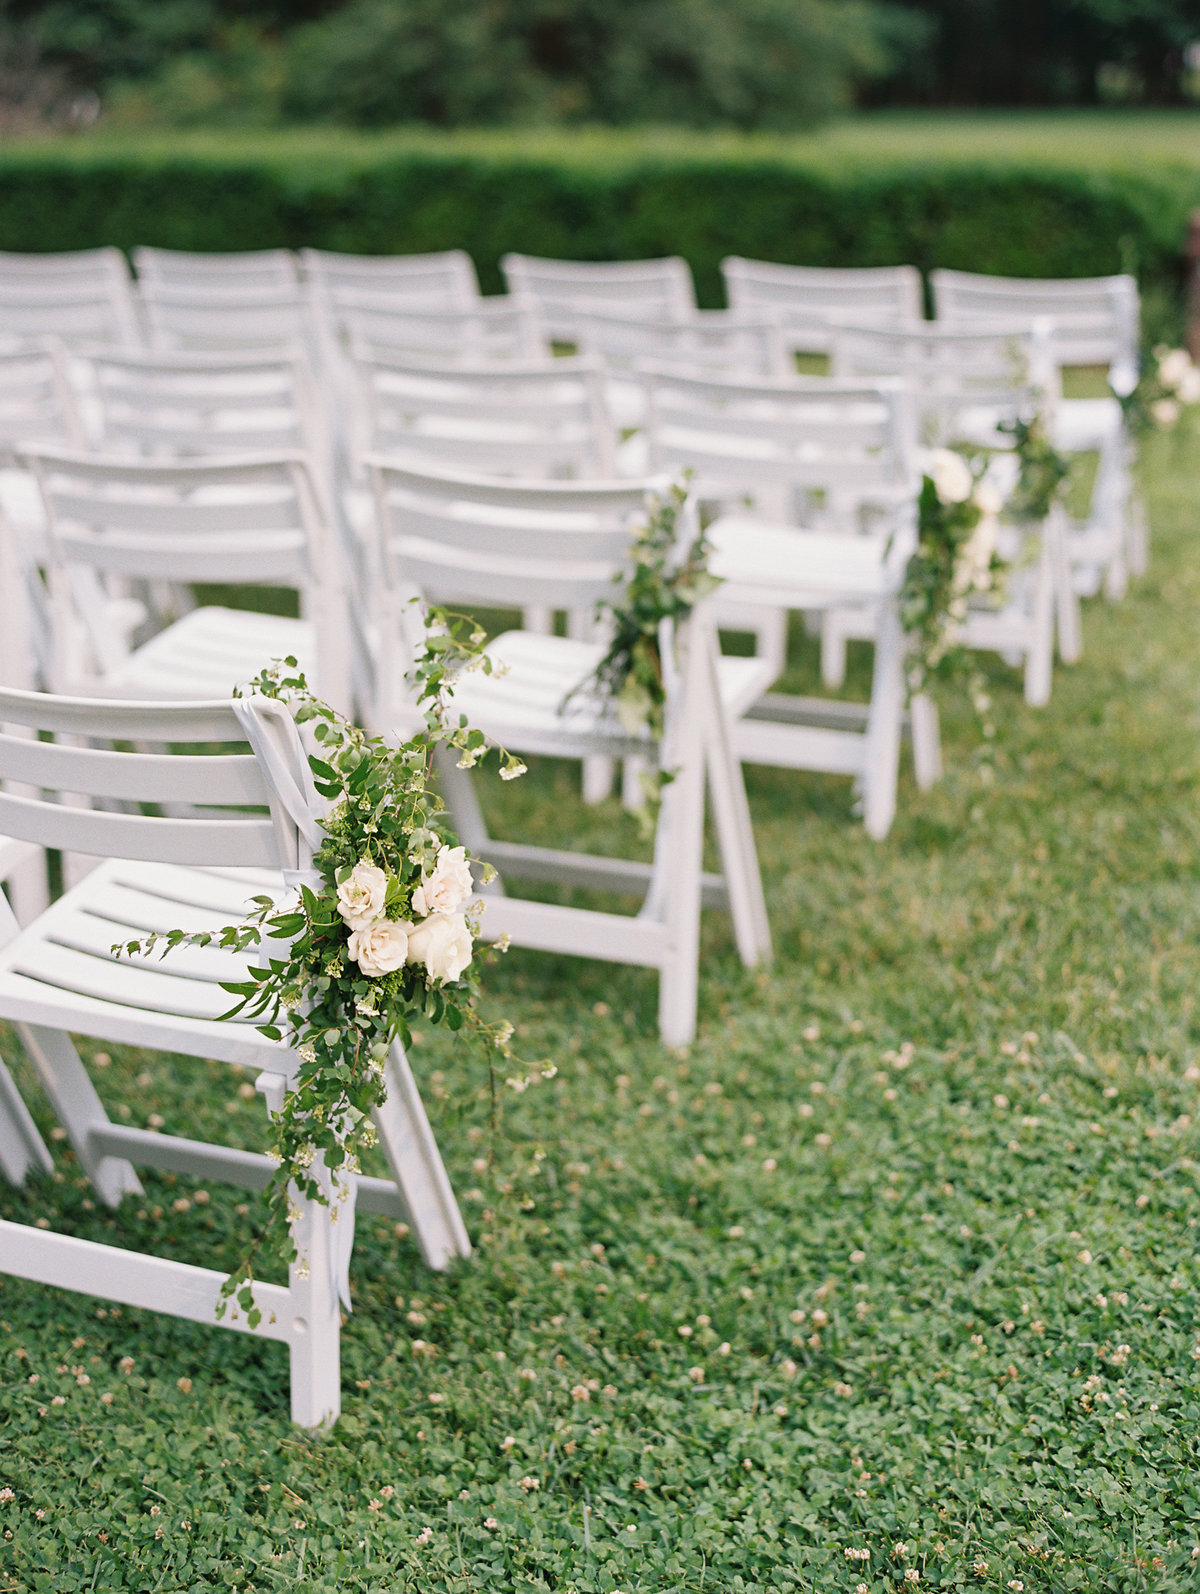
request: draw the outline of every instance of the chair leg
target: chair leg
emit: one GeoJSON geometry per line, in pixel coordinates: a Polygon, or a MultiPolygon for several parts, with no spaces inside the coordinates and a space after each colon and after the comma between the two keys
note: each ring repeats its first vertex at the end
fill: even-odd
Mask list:
{"type": "Polygon", "coordinates": [[[1074,589],[1066,540],[1066,529],[1062,510],[1054,509],[1043,525],[1043,546],[1048,550],[1057,614],[1058,652],[1063,664],[1077,663],[1082,654],[1082,629],[1080,600],[1074,589]]]}
{"type": "Polygon", "coordinates": [[[706,742],[706,763],[715,825],[736,942],[744,966],[752,967],[771,958],[771,936],[751,818],[741,765],[734,756],[725,717],[718,707],[709,720],[706,742]]]}
{"type": "MultiPolygon", "coordinates": [[[[664,793],[656,841],[655,876],[669,883],[666,890],[665,955],[660,969],[659,1010],[660,1037],[666,1046],[686,1046],[694,1039],[696,1026],[705,781],[702,732],[696,691],[688,690],[688,724],[682,727],[681,745],[685,752],[683,763],[664,793]]],[[[692,652],[701,648],[702,638],[692,635],[692,652]]],[[[688,664],[692,682],[697,680],[694,658],[688,664]]],[[[644,912],[658,894],[652,884],[644,912]]]]}
{"type": "Polygon", "coordinates": [[[909,712],[915,779],[920,790],[928,790],[941,778],[943,771],[938,710],[932,698],[927,693],[918,693],[911,698],[909,712]]]}
{"type": "Polygon", "coordinates": [[[13,1185],[20,1185],[30,1172],[52,1173],[53,1165],[49,1152],[4,1063],[0,1059],[0,1172],[13,1185]]]}
{"type": "Polygon", "coordinates": [[[594,755],[583,760],[582,791],[583,801],[588,805],[595,805],[606,799],[612,791],[614,772],[614,761],[606,756],[594,755]]]}
{"type": "Polygon", "coordinates": [[[895,815],[904,690],[904,641],[896,603],[893,599],[881,607],[876,641],[873,679],[865,741],[863,775],[863,814],[865,829],[873,839],[880,840],[887,836],[895,815]]]}
{"type": "Polygon", "coordinates": [[[17,1026],[18,1034],[36,1068],[56,1114],[65,1130],[81,1166],[102,1199],[110,1206],[116,1206],[125,1194],[141,1194],[142,1187],[130,1162],[111,1156],[96,1156],[91,1148],[89,1132],[93,1125],[109,1123],[108,1117],[73,1045],[65,1033],[47,1027],[21,1024],[17,1026]]]}
{"type": "Polygon", "coordinates": [[[387,1097],[375,1114],[375,1121],[390,1170],[410,1214],[415,1235],[426,1266],[443,1271],[453,1259],[470,1256],[470,1241],[417,1089],[416,1082],[403,1049],[395,1043],[386,1063],[387,1097]]]}
{"type": "MultiPolygon", "coordinates": [[[[1033,575],[1032,610],[1030,621],[1030,640],[1026,651],[1024,689],[1026,702],[1032,707],[1043,707],[1049,700],[1051,691],[1054,649],[1056,589],[1061,604],[1061,584],[1056,581],[1054,547],[1049,540],[1051,536],[1050,522],[1047,521],[1038,563],[1033,575]]],[[[1065,571],[1069,585],[1069,565],[1065,571]]],[[[1072,600],[1077,605],[1078,601],[1072,591],[1072,600]]]]}
{"type": "Polygon", "coordinates": [[[821,618],[821,632],[820,665],[822,682],[828,689],[838,689],[844,685],[847,665],[847,641],[845,631],[841,623],[842,612],[835,609],[824,612],[821,618]]]}
{"type": "MultiPolygon", "coordinates": [[[[290,1362],[291,1419],[298,1425],[310,1429],[330,1427],[340,1414],[340,1308],[337,1294],[333,1210],[310,1198],[299,1199],[300,1216],[292,1230],[299,1257],[289,1270],[289,1295],[293,1305],[292,1333],[289,1344],[290,1362]]],[[[338,1221],[347,1221],[339,1214],[338,1221]]]]}

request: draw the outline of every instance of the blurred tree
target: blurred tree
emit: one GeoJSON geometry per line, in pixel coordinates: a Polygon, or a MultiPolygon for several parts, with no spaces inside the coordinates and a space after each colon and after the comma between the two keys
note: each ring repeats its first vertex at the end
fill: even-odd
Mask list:
{"type": "Polygon", "coordinates": [[[445,124],[570,119],[606,122],[732,123],[743,127],[808,124],[851,102],[857,83],[891,66],[906,42],[924,35],[921,19],[873,0],[489,0],[353,0],[294,37],[285,103],[292,113],[369,125],[415,120],[445,124]]]}
{"type": "Polygon", "coordinates": [[[971,105],[1093,103],[1103,98],[1122,98],[1149,103],[1180,103],[1185,97],[1185,50],[1191,42],[1200,40],[1200,0],[901,0],[905,6],[931,23],[932,42],[919,56],[909,55],[897,71],[867,92],[873,102],[913,102],[971,105]]]}

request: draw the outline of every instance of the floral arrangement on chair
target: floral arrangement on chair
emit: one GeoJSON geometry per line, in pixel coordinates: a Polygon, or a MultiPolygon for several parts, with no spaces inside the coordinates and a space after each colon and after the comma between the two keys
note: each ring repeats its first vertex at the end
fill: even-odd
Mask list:
{"type": "Polygon", "coordinates": [[[1144,365],[1136,385],[1128,394],[1119,396],[1127,423],[1134,432],[1174,429],[1186,412],[1200,403],[1200,370],[1186,349],[1159,345],[1152,352],[1153,363],[1144,365]]]}
{"type": "MultiPolygon", "coordinates": [[[[705,532],[700,526],[686,550],[680,552],[680,518],[688,499],[689,473],[684,473],[663,495],[650,494],[645,520],[635,528],[629,570],[617,577],[621,595],[599,602],[596,619],[608,619],[612,628],[609,645],[591,675],[569,695],[592,688],[611,707],[624,731],[633,738],[645,734],[657,742],[663,736],[667,681],[659,643],[663,621],[681,622],[721,581],[707,569],[711,548],[705,532]]],[[[651,819],[672,772],[660,768],[642,777],[647,803],[642,815],[651,819]]]]}
{"type": "MultiPolygon", "coordinates": [[[[442,821],[442,802],[430,785],[433,752],[441,746],[459,750],[461,760],[474,764],[489,751],[482,733],[452,719],[448,706],[455,676],[462,668],[491,671],[480,631],[467,619],[431,610],[429,635],[414,675],[425,728],[397,746],[368,735],[312,694],[292,658],[265,670],[246,690],[287,703],[298,724],[308,724],[322,755],[308,757],[316,789],[331,805],[319,824],[324,834],[314,853],[311,883],[301,883],[293,905],[260,895],[245,922],[210,933],[165,932],[115,947],[113,952],[143,955],[184,945],[215,945],[241,953],[276,942],[247,980],[223,987],[237,1000],[221,1018],[252,1017],[263,1036],[288,1042],[300,1065],[273,1118],[275,1170],[266,1191],[267,1221],[223,1287],[222,1308],[233,1296],[254,1328],[262,1318],[253,1301],[253,1282],[260,1259],[300,1264],[291,1231],[298,1214],[290,1189],[329,1205],[376,1138],[370,1112],[386,1099],[385,1061],[394,1038],[411,1044],[411,1022],[417,1019],[474,1035],[492,1056],[508,1056],[512,1024],[484,1022],[474,1006],[478,913],[469,858],[442,821]]],[[[501,748],[502,774],[519,775],[525,766],[501,748]]]]}

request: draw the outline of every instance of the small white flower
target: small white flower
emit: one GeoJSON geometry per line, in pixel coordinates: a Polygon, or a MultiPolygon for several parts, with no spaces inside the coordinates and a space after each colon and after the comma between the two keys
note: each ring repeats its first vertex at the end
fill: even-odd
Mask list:
{"type": "Polygon", "coordinates": [[[1158,376],[1163,385],[1172,390],[1177,390],[1193,366],[1190,356],[1185,349],[1175,347],[1158,356],[1158,376]]]}
{"type": "Polygon", "coordinates": [[[337,901],[339,914],[352,931],[359,931],[383,916],[388,880],[386,872],[369,862],[360,862],[355,865],[348,878],[337,886],[337,901]]]}
{"type": "Polygon", "coordinates": [[[1200,369],[1194,365],[1190,365],[1181,377],[1176,389],[1176,395],[1182,404],[1190,406],[1200,402],[1200,369]]]}
{"type": "Polygon", "coordinates": [[[1154,402],[1150,407],[1152,417],[1156,425],[1165,430],[1173,427],[1179,419],[1180,407],[1176,399],[1164,398],[1154,402]]]}
{"type": "Polygon", "coordinates": [[[499,773],[502,780],[508,781],[518,778],[527,772],[527,766],[522,762],[518,760],[502,767],[499,773]]]}

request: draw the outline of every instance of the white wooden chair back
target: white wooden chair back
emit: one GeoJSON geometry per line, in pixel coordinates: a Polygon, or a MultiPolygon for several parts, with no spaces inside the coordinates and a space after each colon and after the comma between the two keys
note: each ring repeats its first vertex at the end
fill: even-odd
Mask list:
{"type": "MultiPolygon", "coordinates": [[[[125,639],[115,633],[104,594],[121,584],[144,582],[243,584],[292,588],[300,592],[302,612],[310,608],[318,619],[328,612],[323,598],[331,587],[327,541],[305,460],[299,455],[186,462],[141,462],[45,450],[28,450],[21,453],[41,487],[53,557],[51,584],[54,608],[54,685],[76,690],[91,681],[102,688],[104,675],[121,664],[127,650],[125,639]]],[[[186,696],[186,682],[163,683],[170,695],[186,696]]],[[[336,656],[336,638],[326,637],[321,653],[336,656]]]]}
{"type": "Polygon", "coordinates": [[[238,289],[248,291],[293,286],[298,282],[297,257],[287,248],[228,252],[184,251],[143,246],[131,251],[139,282],[146,285],[205,290],[238,289]]]}
{"type": "Polygon", "coordinates": [[[1130,392],[1137,381],[1139,345],[1139,297],[1136,279],[1129,275],[1073,279],[1028,279],[1000,277],[944,269],[932,271],[930,278],[936,316],[941,324],[970,328],[999,322],[1011,325],[1041,317],[1051,320],[1054,355],[1058,366],[1106,365],[1116,392],[1130,392]]]}
{"type": "Polygon", "coordinates": [[[393,592],[422,591],[430,600],[518,608],[541,603],[552,609],[584,610],[611,593],[611,582],[628,562],[632,522],[645,510],[647,482],[520,482],[411,467],[375,454],[367,460],[374,487],[386,579],[393,592]]]}
{"type": "Polygon", "coordinates": [[[343,350],[352,347],[378,351],[396,359],[435,365],[526,364],[546,358],[547,347],[536,308],[530,301],[511,297],[482,298],[471,307],[434,309],[404,303],[391,295],[336,288],[325,295],[324,310],[335,340],[343,350]]]}
{"type": "Polygon", "coordinates": [[[103,451],[159,457],[310,451],[319,455],[324,445],[320,417],[306,363],[299,355],[288,358],[186,351],[94,352],[88,358],[93,390],[99,402],[97,446],[103,451]]]}
{"type": "Polygon", "coordinates": [[[577,319],[577,340],[580,353],[598,358],[610,373],[630,373],[639,362],[651,359],[728,375],[783,377],[792,369],[779,318],[769,314],[752,315],[734,311],[695,311],[687,321],[669,321],[664,318],[587,309],[577,319]]]}
{"type": "Polygon", "coordinates": [[[406,255],[359,255],[305,248],[298,254],[306,279],[323,294],[358,293],[390,298],[407,305],[420,304],[432,309],[468,309],[480,298],[474,264],[465,250],[454,250],[406,255]]]}
{"type": "Polygon", "coordinates": [[[832,356],[833,377],[846,381],[876,381],[885,377],[903,382],[913,401],[921,442],[936,444],[967,440],[1009,447],[996,430],[998,422],[1030,408],[1052,409],[1059,396],[1058,373],[1053,354],[1051,323],[1040,317],[1031,323],[966,329],[925,322],[899,328],[839,326],[835,331],[832,356]]]}
{"type": "Polygon", "coordinates": [[[414,365],[365,350],[355,351],[353,369],[366,420],[367,450],[497,476],[602,478],[613,473],[615,441],[604,403],[603,381],[599,367],[585,360],[543,360],[532,366],[466,367],[437,371],[423,365],[414,365]]]}
{"type": "Polygon", "coordinates": [[[824,506],[818,517],[842,529],[857,529],[855,518],[867,506],[887,509],[912,497],[919,483],[911,406],[899,382],[838,381],[826,378],[737,381],[697,375],[671,367],[648,364],[642,368],[647,391],[647,432],[652,470],[674,472],[687,467],[695,472],[694,490],[700,499],[731,503],[749,498],[759,507],[790,521],[811,519],[813,495],[824,495],[824,506]]]}
{"type": "Polygon", "coordinates": [[[38,253],[24,253],[0,251],[0,289],[23,284],[40,285],[44,287],[87,286],[107,288],[117,285],[128,288],[131,280],[128,263],[121,250],[111,246],[88,250],[38,253]]]}
{"type": "Polygon", "coordinates": [[[300,348],[316,363],[317,354],[310,292],[294,283],[207,286],[196,287],[150,281],[139,284],[139,294],[150,346],[157,350],[259,352],[285,356],[300,348]]]}
{"type": "MultiPolygon", "coordinates": [[[[262,1190],[272,1173],[271,1159],[259,1152],[166,1135],[109,1119],[70,1038],[73,1032],[189,1058],[218,1059],[252,1069],[269,1108],[277,1112],[298,1064],[291,1050],[256,1033],[252,1020],[217,1022],[228,1001],[217,982],[244,977],[248,959],[214,948],[179,948],[172,957],[112,957],[111,945],[169,928],[212,929],[243,916],[251,891],[274,892],[309,873],[324,806],[316,796],[296,726],[283,704],[258,698],[180,704],[102,702],[0,690],[0,872],[13,869],[12,849],[28,843],[90,853],[106,861],[21,932],[0,897],[0,1014],[12,1023],[95,1194],[110,1207],[143,1191],[134,1164],[262,1190]]],[[[235,1301],[218,1317],[223,1275],[211,1269],[26,1225],[0,1221],[0,1273],[283,1342],[289,1349],[292,1418],[306,1427],[328,1426],[340,1409],[339,1340],[341,1306],[348,1308],[354,1206],[410,1221],[428,1265],[440,1267],[471,1249],[403,1051],[396,1045],[386,1060],[389,1096],[374,1120],[392,1177],[344,1179],[334,1210],[297,1191],[289,1217],[298,1256],[284,1284],[255,1281],[258,1326],[235,1301]]],[[[51,1173],[54,1162],[0,1060],[0,1172],[17,1184],[34,1170],[51,1173]]],[[[327,1178],[318,1158],[313,1176],[327,1178]]]]}
{"type": "Polygon", "coordinates": [[[138,347],[143,340],[128,275],[119,275],[115,264],[104,259],[95,271],[69,270],[60,274],[48,268],[44,274],[22,270],[7,275],[0,269],[0,339],[57,337],[69,347],[82,343],[101,343],[125,347],[138,347]]]}
{"type": "Polygon", "coordinates": [[[721,263],[728,301],[732,309],[748,314],[774,313],[782,318],[790,348],[797,352],[830,353],[832,324],[840,318],[862,323],[896,324],[922,317],[922,285],[919,271],[913,266],[866,268],[828,268],[777,264],[730,256],[721,263]]]}
{"type": "Polygon", "coordinates": [[[696,308],[691,272],[682,257],[616,262],[587,262],[552,260],[511,253],[504,256],[501,264],[511,293],[530,297],[537,305],[550,338],[576,342],[580,315],[592,311],[676,320],[690,319],[696,308]]]}
{"type": "Polygon", "coordinates": [[[0,343],[0,453],[20,444],[45,442],[69,446],[82,446],[84,440],[82,424],[72,388],[63,346],[53,338],[0,343]]]}
{"type": "MultiPolygon", "coordinates": [[[[0,835],[64,851],[166,864],[301,869],[310,862],[306,845],[287,809],[278,803],[256,757],[244,747],[246,736],[229,702],[150,704],[109,702],[0,688],[0,835]],[[146,746],[187,747],[189,751],[145,752],[146,746]],[[238,751],[211,752],[214,745],[238,744],[238,751]],[[118,750],[123,742],[141,749],[135,753],[118,750]],[[22,787],[21,796],[5,788],[22,787]]],[[[277,729],[274,741],[298,791],[311,791],[311,780],[297,736],[277,729]]]]}

